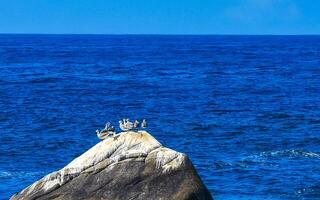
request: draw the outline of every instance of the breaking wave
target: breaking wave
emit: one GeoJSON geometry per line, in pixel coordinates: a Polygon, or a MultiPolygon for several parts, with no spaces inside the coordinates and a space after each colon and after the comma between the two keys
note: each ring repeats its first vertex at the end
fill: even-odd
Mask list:
{"type": "Polygon", "coordinates": [[[278,158],[320,158],[320,153],[313,152],[300,150],[283,150],[281,151],[275,151],[267,152],[263,152],[257,155],[248,156],[245,160],[250,159],[254,160],[259,159],[278,158]]]}
{"type": "Polygon", "coordinates": [[[46,173],[42,172],[18,172],[4,171],[0,171],[0,179],[5,178],[24,178],[37,177],[42,175],[46,173]]]}

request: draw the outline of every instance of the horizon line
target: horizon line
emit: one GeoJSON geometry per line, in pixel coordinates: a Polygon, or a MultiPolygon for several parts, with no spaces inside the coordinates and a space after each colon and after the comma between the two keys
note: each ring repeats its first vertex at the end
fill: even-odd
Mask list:
{"type": "Polygon", "coordinates": [[[1,33],[0,31],[0,35],[101,35],[120,36],[320,36],[320,34],[232,34],[234,33],[218,34],[214,33],[210,34],[198,34],[178,33],[122,33],[73,33],[1,33]]]}

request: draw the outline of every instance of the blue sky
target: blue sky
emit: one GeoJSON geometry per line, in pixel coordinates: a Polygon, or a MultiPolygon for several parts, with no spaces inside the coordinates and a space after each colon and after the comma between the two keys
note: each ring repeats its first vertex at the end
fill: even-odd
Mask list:
{"type": "Polygon", "coordinates": [[[316,0],[0,0],[0,33],[51,33],[106,34],[320,34],[320,1],[316,0]]]}

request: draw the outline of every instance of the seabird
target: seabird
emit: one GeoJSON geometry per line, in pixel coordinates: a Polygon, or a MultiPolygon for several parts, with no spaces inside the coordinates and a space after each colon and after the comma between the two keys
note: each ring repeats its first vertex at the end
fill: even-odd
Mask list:
{"type": "Polygon", "coordinates": [[[147,124],[146,119],[143,119],[142,123],[141,124],[141,128],[147,128],[147,124]]]}
{"type": "Polygon", "coordinates": [[[114,136],[116,134],[114,126],[110,126],[110,122],[107,122],[104,129],[100,131],[98,130],[96,130],[96,135],[97,133],[98,138],[102,140],[109,136],[114,136]]]}
{"type": "Polygon", "coordinates": [[[130,123],[130,119],[127,119],[126,126],[127,129],[130,130],[132,129],[134,124],[131,122],[130,123]]]}
{"type": "Polygon", "coordinates": [[[129,130],[128,127],[126,120],[127,121],[126,119],[121,120],[123,121],[119,121],[119,126],[122,131],[128,131],[129,130]]]}
{"type": "Polygon", "coordinates": [[[114,126],[110,126],[110,122],[107,122],[105,126],[104,130],[109,131],[115,131],[115,130],[114,126]]]}
{"type": "Polygon", "coordinates": [[[140,122],[137,120],[136,119],[133,125],[133,128],[138,128],[140,122]]]}

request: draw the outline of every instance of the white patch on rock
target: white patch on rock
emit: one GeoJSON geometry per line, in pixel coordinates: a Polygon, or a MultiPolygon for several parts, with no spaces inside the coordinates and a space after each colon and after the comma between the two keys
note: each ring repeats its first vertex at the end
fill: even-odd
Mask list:
{"type": "Polygon", "coordinates": [[[160,148],[154,151],[156,151],[156,168],[158,169],[162,169],[164,173],[174,170],[184,165],[184,163],[186,159],[186,155],[172,150],[167,148],[160,148]]]}
{"type": "Polygon", "coordinates": [[[21,192],[32,193],[33,190],[42,190],[46,192],[49,192],[56,187],[64,184],[81,173],[87,169],[91,167],[99,167],[99,163],[105,159],[109,166],[122,160],[129,158],[141,157],[145,157],[152,151],[157,148],[161,147],[161,144],[153,137],[145,131],[134,132],[132,131],[127,132],[123,132],[112,138],[108,138],[100,142],[87,151],[77,158],[75,159],[62,169],[56,172],[49,174],[40,180],[36,182],[21,192]]]}

